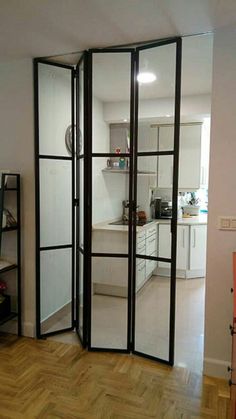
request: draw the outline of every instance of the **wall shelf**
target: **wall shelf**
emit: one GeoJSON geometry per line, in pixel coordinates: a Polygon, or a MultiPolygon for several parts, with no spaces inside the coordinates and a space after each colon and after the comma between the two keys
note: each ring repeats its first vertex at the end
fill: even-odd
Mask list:
{"type": "Polygon", "coordinates": [[[2,325],[15,318],[19,315],[18,314],[14,312],[11,312],[9,315],[1,319],[0,320],[0,325],[2,325]]]}
{"type": "MultiPolygon", "coordinates": [[[[103,171],[101,172],[108,173],[113,173],[128,174],[130,173],[129,169],[113,169],[105,168],[101,170],[103,171]]],[[[140,171],[139,172],[138,170],[137,175],[144,175],[153,176],[157,176],[157,172],[140,171]]]]}
{"type": "Polygon", "coordinates": [[[16,264],[3,260],[0,259],[0,274],[10,271],[17,268],[18,266],[16,264]]]}

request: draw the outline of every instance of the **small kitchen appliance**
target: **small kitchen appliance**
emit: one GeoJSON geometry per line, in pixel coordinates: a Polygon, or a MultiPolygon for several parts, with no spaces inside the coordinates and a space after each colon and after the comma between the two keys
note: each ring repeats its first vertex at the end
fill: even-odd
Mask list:
{"type": "Polygon", "coordinates": [[[160,198],[156,198],[155,201],[155,217],[156,219],[167,218],[167,219],[172,217],[172,202],[170,201],[164,201],[160,198]]]}

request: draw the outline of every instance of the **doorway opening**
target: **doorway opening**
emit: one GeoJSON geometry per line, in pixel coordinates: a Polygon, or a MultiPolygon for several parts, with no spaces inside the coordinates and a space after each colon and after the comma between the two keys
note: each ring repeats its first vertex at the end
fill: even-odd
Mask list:
{"type": "MultiPolygon", "coordinates": [[[[182,104],[180,109],[180,77],[181,51],[178,38],[136,48],[92,50],[82,56],[77,67],[57,64],[55,75],[52,62],[37,61],[38,144],[38,204],[40,208],[38,230],[38,336],[48,336],[76,328],[83,344],[94,350],[132,351],[173,365],[175,345],[175,364],[189,366],[187,351],[184,356],[181,347],[188,345],[185,330],[200,322],[198,316],[186,311],[196,299],[195,284],[197,289],[204,274],[197,265],[203,255],[190,256],[190,243],[197,249],[199,233],[205,237],[198,227],[207,225],[185,218],[180,219],[181,209],[186,216],[188,203],[192,199],[191,210],[199,211],[197,199],[201,200],[201,211],[206,210],[207,188],[197,188],[195,168],[199,166],[199,186],[207,172],[202,169],[202,131],[206,129],[207,107],[207,80],[197,85],[196,78],[202,46],[206,44],[206,38],[202,43],[198,41],[199,54],[194,65],[194,44],[183,47],[182,92],[182,104]],[[53,288],[68,284],[64,305],[61,300],[52,311],[42,317],[43,310],[57,300],[53,288]],[[40,243],[45,234],[51,237],[52,231],[57,240],[40,243]],[[56,83],[60,83],[72,93],[63,101],[63,89],[56,83]],[[70,110],[61,118],[61,99],[70,110]],[[64,149],[46,149],[62,141],[64,149]],[[69,192],[66,200],[72,204],[63,209],[65,193],[69,192]],[[65,219],[64,232],[58,238],[60,227],[65,219]],[[51,133],[46,132],[49,118],[51,125],[51,133]],[[64,142],[65,131],[67,131],[67,148],[64,142]],[[66,69],[67,75],[58,73],[66,69]],[[196,264],[191,270],[190,261],[196,264]],[[54,182],[47,181],[54,176],[54,182]],[[177,304],[175,308],[177,286],[177,304]]],[[[203,319],[204,305],[202,299],[197,311],[203,319]]],[[[203,60],[201,64],[202,74],[207,69],[203,60]]],[[[188,339],[194,341],[193,333],[188,339]]]]}

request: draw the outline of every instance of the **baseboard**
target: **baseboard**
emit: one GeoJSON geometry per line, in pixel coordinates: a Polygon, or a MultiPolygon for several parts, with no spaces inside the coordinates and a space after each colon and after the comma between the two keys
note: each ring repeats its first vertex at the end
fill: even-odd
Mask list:
{"type": "Polygon", "coordinates": [[[128,293],[128,291],[127,287],[120,286],[114,285],[105,284],[97,283],[93,283],[93,294],[106,295],[110,296],[123,297],[127,297],[128,293]]]}
{"type": "Polygon", "coordinates": [[[35,324],[30,322],[23,322],[22,325],[22,335],[28,337],[33,337],[33,339],[36,335],[36,331],[35,324]]]}
{"type": "MultiPolygon", "coordinates": [[[[204,277],[205,275],[205,270],[198,269],[190,270],[185,270],[177,269],[176,272],[176,276],[177,278],[190,279],[204,277]]],[[[157,269],[156,267],[155,275],[161,276],[170,277],[170,269],[166,268],[158,267],[157,269]]]]}
{"type": "Polygon", "coordinates": [[[52,314],[51,316],[41,322],[41,333],[47,333],[48,331],[49,330],[54,327],[55,324],[60,322],[65,316],[71,313],[71,302],[70,302],[66,304],[57,311],[52,314]]]}
{"type": "Polygon", "coordinates": [[[203,374],[206,375],[215,377],[222,378],[229,380],[230,376],[230,374],[228,371],[228,366],[232,365],[231,364],[231,361],[222,361],[217,359],[209,358],[204,358],[203,370],[203,374]]]}

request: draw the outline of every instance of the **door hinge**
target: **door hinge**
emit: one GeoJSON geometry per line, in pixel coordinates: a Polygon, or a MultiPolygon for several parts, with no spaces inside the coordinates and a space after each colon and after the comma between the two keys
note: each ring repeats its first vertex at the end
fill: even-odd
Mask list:
{"type": "Polygon", "coordinates": [[[78,208],[79,204],[79,198],[75,198],[73,202],[74,206],[77,206],[78,208]]]}

